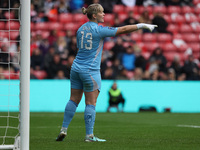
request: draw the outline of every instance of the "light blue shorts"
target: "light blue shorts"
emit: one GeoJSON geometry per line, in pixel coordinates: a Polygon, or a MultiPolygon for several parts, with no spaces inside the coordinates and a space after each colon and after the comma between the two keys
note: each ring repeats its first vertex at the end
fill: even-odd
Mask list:
{"type": "Polygon", "coordinates": [[[94,91],[98,89],[100,92],[101,86],[101,78],[100,71],[81,72],[77,72],[73,70],[71,70],[70,75],[71,88],[74,89],[83,89],[84,92],[90,92],[94,91]]]}

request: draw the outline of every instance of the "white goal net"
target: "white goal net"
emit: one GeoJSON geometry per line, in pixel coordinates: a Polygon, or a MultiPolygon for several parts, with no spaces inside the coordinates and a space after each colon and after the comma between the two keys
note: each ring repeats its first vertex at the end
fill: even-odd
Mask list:
{"type": "MultiPolygon", "coordinates": [[[[24,10],[24,1],[31,2],[28,0],[0,0],[0,149],[13,149],[17,150],[26,149],[28,150],[30,148],[20,148],[21,143],[20,138],[22,134],[23,136],[25,131],[21,128],[23,127],[22,123],[24,118],[23,111],[25,110],[21,107],[25,104],[21,102],[24,95],[21,87],[24,87],[24,83],[21,81],[30,79],[26,77],[29,76],[29,72],[22,76],[19,74],[25,74],[23,70],[27,69],[28,72],[30,70],[24,67],[28,67],[21,64],[26,61],[22,58],[24,52],[22,44],[23,44],[24,35],[22,35],[23,20],[21,15],[24,10]]],[[[26,101],[29,101],[29,92],[27,97],[26,95],[26,101]]],[[[28,47],[25,51],[30,50],[28,47]]],[[[26,58],[29,53],[24,53],[26,54],[26,58]]],[[[28,37],[27,40],[31,40],[28,37]]],[[[29,62],[25,63],[30,64],[29,62]]],[[[29,90],[29,87],[26,88],[29,90]]],[[[25,45],[30,47],[29,45],[25,45]]]]}

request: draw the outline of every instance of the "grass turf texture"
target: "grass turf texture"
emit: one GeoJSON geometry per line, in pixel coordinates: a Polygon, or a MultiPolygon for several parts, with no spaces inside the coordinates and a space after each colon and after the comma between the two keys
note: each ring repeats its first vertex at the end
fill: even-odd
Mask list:
{"type": "MultiPolygon", "coordinates": [[[[101,138],[104,138],[108,141],[104,143],[84,143],[85,132],[84,119],[83,113],[76,113],[69,127],[67,136],[63,142],[56,142],[55,140],[60,130],[62,124],[63,118],[63,113],[31,113],[30,140],[30,150],[65,150],[63,149],[72,150],[133,150],[131,149],[138,150],[200,150],[200,124],[199,117],[200,119],[200,114],[157,113],[97,113],[96,117],[95,130],[95,134],[101,138]],[[197,126],[197,128],[193,128],[192,126],[185,126],[190,125],[197,126]]],[[[6,119],[0,118],[0,124],[1,126],[6,124],[6,119]]],[[[10,119],[10,125],[17,125],[16,119],[10,119]]],[[[9,130],[8,134],[11,135],[16,134],[16,130],[9,130]]],[[[6,139],[6,144],[10,144],[14,142],[9,139],[6,139]]],[[[0,128],[0,136],[4,135],[4,130],[0,128]]],[[[6,113],[1,112],[0,115],[2,116],[6,116],[6,113]]],[[[2,139],[0,139],[0,144],[2,144],[2,139]]],[[[16,112],[11,114],[13,114],[17,116],[16,112]]]]}
{"type": "Polygon", "coordinates": [[[193,125],[200,126],[200,114],[187,114],[165,113],[97,113],[96,117],[95,128],[95,134],[101,138],[104,138],[108,141],[104,143],[84,143],[85,132],[84,119],[83,113],[76,113],[69,127],[67,136],[63,142],[56,142],[55,140],[60,130],[63,118],[63,113],[31,113],[30,143],[30,150],[60,150],[64,149],[73,150],[94,150],[128,150],[132,149],[137,150],[143,149],[154,150],[199,150],[200,146],[200,128],[182,127],[177,126],[180,125],[193,125]]]}

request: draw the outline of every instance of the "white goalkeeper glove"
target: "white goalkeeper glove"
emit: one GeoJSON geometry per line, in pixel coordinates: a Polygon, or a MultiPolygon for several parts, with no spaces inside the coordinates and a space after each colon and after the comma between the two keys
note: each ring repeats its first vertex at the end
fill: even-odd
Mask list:
{"type": "Polygon", "coordinates": [[[142,23],[138,23],[140,24],[136,24],[138,29],[147,29],[152,32],[156,26],[157,27],[159,26],[155,25],[142,23]]]}

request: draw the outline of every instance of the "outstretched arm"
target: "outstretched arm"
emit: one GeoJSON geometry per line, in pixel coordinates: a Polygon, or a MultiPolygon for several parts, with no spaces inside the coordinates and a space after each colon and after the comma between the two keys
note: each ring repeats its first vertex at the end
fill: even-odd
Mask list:
{"type": "Polygon", "coordinates": [[[120,27],[118,27],[118,29],[116,33],[116,36],[120,34],[130,33],[135,31],[139,29],[147,29],[151,31],[151,33],[156,26],[157,28],[157,25],[148,24],[142,23],[138,24],[132,25],[127,25],[120,27]]]}

